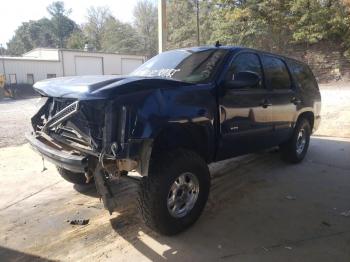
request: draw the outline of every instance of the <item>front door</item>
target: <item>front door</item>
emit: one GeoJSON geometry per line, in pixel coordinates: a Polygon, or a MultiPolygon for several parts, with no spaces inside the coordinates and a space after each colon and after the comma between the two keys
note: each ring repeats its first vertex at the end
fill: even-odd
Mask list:
{"type": "Polygon", "coordinates": [[[228,88],[224,83],[231,80],[234,80],[236,75],[240,72],[253,72],[260,76],[260,79],[263,79],[262,67],[259,56],[252,52],[245,52],[239,54],[234,57],[224,81],[219,88],[219,103],[220,125],[220,134],[218,151],[217,156],[217,160],[221,160],[242,154],[253,152],[262,148],[268,147],[271,143],[271,137],[273,128],[271,121],[271,110],[270,93],[265,87],[262,80],[255,86],[249,86],[237,89],[233,88],[228,88]]]}

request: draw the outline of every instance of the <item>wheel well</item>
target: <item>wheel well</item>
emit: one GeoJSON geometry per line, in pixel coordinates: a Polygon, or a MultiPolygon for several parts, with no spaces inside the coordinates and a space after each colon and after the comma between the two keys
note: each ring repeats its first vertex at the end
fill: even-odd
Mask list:
{"type": "Polygon", "coordinates": [[[151,156],[157,153],[161,152],[165,150],[170,150],[178,148],[182,148],[190,150],[196,153],[203,158],[206,162],[210,162],[211,157],[210,152],[213,152],[209,148],[209,134],[207,128],[200,126],[191,125],[193,126],[170,127],[165,129],[161,131],[155,139],[153,143],[152,153],[151,156]]]}
{"type": "Polygon", "coordinates": [[[314,116],[313,112],[307,111],[309,112],[305,112],[299,115],[298,120],[303,118],[308,120],[310,124],[311,128],[312,131],[314,124],[314,116]]]}

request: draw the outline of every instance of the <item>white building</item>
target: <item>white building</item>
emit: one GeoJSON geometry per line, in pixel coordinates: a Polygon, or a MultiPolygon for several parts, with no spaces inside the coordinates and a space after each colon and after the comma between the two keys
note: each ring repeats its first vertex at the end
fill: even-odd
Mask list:
{"type": "Polygon", "coordinates": [[[49,78],[65,76],[84,75],[124,75],[128,74],[139,66],[145,61],[145,57],[136,55],[125,55],[117,53],[94,52],[79,50],[61,49],[41,48],[37,48],[26,53],[19,57],[0,57],[0,75],[6,75],[6,80],[7,84],[32,84],[37,81],[49,78]]]}

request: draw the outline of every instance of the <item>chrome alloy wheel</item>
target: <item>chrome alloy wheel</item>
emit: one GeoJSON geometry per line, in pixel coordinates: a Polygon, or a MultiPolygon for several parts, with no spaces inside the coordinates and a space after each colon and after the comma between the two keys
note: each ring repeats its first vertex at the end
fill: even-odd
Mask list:
{"type": "Polygon", "coordinates": [[[180,218],[185,216],[191,211],[195,204],[198,198],[199,190],[199,182],[196,176],[192,173],[186,172],[177,177],[177,178],[172,185],[170,189],[168,194],[167,205],[170,215],[176,218],[180,218]]]}
{"type": "Polygon", "coordinates": [[[296,146],[296,152],[298,155],[302,154],[303,151],[305,147],[307,139],[306,141],[306,133],[305,129],[301,128],[303,129],[300,129],[297,137],[296,146]]]}

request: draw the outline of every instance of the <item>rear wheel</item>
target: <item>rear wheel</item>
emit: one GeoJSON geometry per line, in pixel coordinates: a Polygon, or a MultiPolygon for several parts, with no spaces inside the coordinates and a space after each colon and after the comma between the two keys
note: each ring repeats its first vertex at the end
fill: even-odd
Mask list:
{"type": "Polygon", "coordinates": [[[87,178],[86,178],[84,173],[78,173],[72,172],[68,170],[64,169],[60,167],[57,167],[57,169],[60,175],[67,181],[74,184],[82,185],[86,185],[92,183],[93,180],[88,181],[88,184],[87,182],[87,178]]]}
{"type": "Polygon", "coordinates": [[[280,145],[282,159],[292,163],[297,163],[301,162],[304,158],[307,152],[310,140],[311,132],[311,127],[309,122],[306,118],[301,118],[297,123],[293,132],[293,134],[289,141],[280,145]]]}
{"type": "Polygon", "coordinates": [[[154,230],[162,234],[169,235],[173,235],[185,230],[197,220],[202,212],[208,198],[210,186],[210,174],[206,163],[195,152],[179,149],[174,151],[160,155],[152,160],[148,177],[144,177],[141,184],[139,199],[140,208],[146,224],[154,230]]]}

